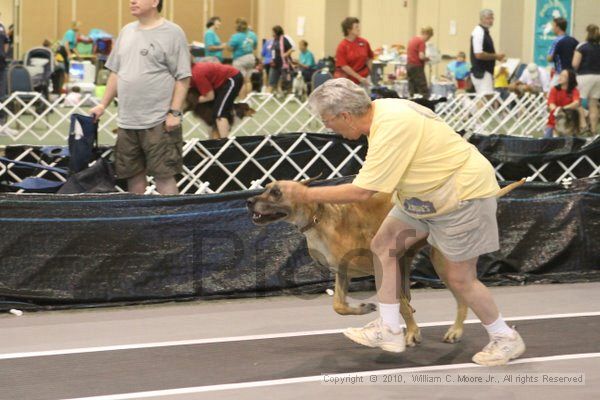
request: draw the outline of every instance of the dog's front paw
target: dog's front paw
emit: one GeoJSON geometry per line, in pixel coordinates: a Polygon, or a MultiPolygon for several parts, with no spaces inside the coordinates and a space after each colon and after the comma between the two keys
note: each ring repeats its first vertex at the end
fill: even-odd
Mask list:
{"type": "Polygon", "coordinates": [[[410,347],[414,347],[417,344],[421,343],[421,335],[419,327],[415,330],[407,330],[405,336],[405,338],[406,346],[410,347]]]}
{"type": "Polygon", "coordinates": [[[357,307],[359,311],[359,315],[363,315],[366,314],[373,312],[377,310],[377,308],[376,304],[372,303],[362,303],[357,307]]]}
{"type": "Polygon", "coordinates": [[[463,333],[463,329],[453,326],[449,328],[445,335],[444,334],[443,342],[450,343],[455,343],[460,341],[462,337],[463,333]]]}
{"type": "Polygon", "coordinates": [[[362,315],[370,313],[377,310],[376,305],[372,303],[362,303],[356,306],[350,306],[347,304],[342,304],[338,303],[333,306],[335,312],[341,315],[362,315]]]}

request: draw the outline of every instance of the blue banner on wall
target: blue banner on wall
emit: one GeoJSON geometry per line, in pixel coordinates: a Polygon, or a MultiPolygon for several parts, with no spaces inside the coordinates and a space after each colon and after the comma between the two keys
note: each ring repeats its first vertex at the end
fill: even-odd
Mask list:
{"type": "Polygon", "coordinates": [[[546,57],[556,36],[552,29],[552,22],[554,18],[562,17],[568,21],[567,33],[570,35],[572,23],[572,0],[537,0],[536,9],[534,40],[534,62],[540,66],[544,66],[548,65],[546,57]]]}

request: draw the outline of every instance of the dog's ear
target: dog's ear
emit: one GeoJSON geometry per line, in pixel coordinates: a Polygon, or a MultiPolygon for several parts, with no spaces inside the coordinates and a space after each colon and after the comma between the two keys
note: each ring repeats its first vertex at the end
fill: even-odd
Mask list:
{"type": "Polygon", "coordinates": [[[322,173],[319,173],[319,175],[303,180],[298,183],[300,183],[304,185],[308,185],[313,182],[319,179],[322,175],[322,173]]]}

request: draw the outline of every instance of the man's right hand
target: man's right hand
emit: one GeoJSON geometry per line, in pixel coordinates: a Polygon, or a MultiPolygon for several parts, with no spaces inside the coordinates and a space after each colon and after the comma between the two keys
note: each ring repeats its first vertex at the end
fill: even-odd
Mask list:
{"type": "Polygon", "coordinates": [[[496,59],[497,61],[501,61],[505,60],[506,56],[504,53],[496,53],[496,59]]]}
{"type": "Polygon", "coordinates": [[[94,116],[94,122],[97,122],[101,116],[102,116],[105,110],[105,108],[103,104],[98,104],[89,111],[90,115],[94,116]]]}

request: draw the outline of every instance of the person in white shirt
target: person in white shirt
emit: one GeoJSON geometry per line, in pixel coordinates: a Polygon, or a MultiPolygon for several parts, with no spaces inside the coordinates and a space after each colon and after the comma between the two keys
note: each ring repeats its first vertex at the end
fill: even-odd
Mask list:
{"type": "Polygon", "coordinates": [[[470,50],[471,66],[471,80],[477,94],[494,94],[494,84],[493,80],[495,61],[503,61],[505,58],[505,54],[496,52],[489,30],[493,26],[494,18],[493,10],[485,9],[480,12],[480,24],[476,26],[471,35],[471,46],[470,50]]]}
{"type": "Polygon", "coordinates": [[[534,63],[530,63],[518,79],[518,83],[526,86],[523,89],[524,91],[549,93],[550,88],[550,77],[548,71],[544,68],[538,66],[534,63]]]}

